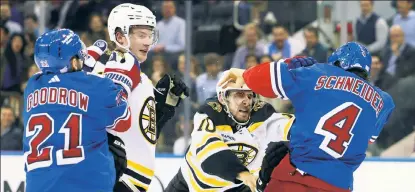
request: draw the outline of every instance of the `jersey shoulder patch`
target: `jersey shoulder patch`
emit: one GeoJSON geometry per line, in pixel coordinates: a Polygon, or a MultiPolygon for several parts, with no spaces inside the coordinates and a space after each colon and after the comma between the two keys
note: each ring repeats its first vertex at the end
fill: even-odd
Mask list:
{"type": "Polygon", "coordinates": [[[276,112],[272,105],[269,104],[263,101],[258,101],[254,106],[252,112],[251,121],[254,122],[262,122],[269,118],[273,113],[277,113],[276,112]]]}
{"type": "Polygon", "coordinates": [[[206,100],[204,104],[199,107],[198,113],[202,114],[206,114],[213,122],[215,125],[219,125],[226,124],[227,117],[228,117],[222,105],[223,104],[220,104],[217,98],[218,97],[213,97],[206,100]]]}

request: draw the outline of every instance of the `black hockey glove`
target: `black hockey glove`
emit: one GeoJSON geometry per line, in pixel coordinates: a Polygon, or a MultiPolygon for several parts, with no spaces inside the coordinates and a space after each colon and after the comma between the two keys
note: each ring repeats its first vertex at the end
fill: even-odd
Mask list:
{"type": "Polygon", "coordinates": [[[125,145],[123,141],[118,137],[109,133],[107,133],[109,148],[110,152],[112,153],[114,158],[114,162],[116,173],[116,183],[117,183],[119,179],[123,174],[127,167],[127,163],[126,152],[124,148],[125,145]]]}
{"type": "Polygon", "coordinates": [[[175,113],[175,107],[179,106],[181,100],[189,96],[189,89],[180,78],[172,77],[166,74],[159,80],[156,86],[154,91],[156,103],[156,109],[157,129],[156,134],[158,138],[165,123],[173,117],[175,113]]]}
{"type": "Polygon", "coordinates": [[[287,141],[283,141],[279,142],[273,142],[269,143],[265,153],[265,155],[262,162],[261,169],[259,173],[259,177],[257,181],[257,190],[260,192],[264,191],[264,190],[266,186],[270,180],[271,175],[274,169],[287,154],[289,152],[288,143],[287,141]]]}

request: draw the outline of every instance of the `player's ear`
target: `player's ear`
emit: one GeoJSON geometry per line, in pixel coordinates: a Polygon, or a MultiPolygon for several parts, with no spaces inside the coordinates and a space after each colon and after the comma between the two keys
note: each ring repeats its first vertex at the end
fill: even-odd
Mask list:
{"type": "Polygon", "coordinates": [[[70,61],[71,63],[71,67],[73,71],[77,71],[81,70],[82,66],[82,65],[77,57],[73,57],[70,61]]]}
{"type": "Polygon", "coordinates": [[[117,28],[115,31],[115,33],[116,41],[122,45],[124,45],[125,41],[126,42],[125,38],[126,38],[123,34],[120,28],[117,28]]]}

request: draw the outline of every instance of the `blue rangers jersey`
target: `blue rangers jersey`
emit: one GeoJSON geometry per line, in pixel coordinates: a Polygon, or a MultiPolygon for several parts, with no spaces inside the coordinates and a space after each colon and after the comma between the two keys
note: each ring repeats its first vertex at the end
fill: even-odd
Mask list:
{"type": "Polygon", "coordinates": [[[120,132],[125,131],[130,127],[130,110],[121,87],[115,84],[109,79],[80,71],[60,74],[47,74],[39,73],[30,78],[24,93],[24,111],[23,115],[25,127],[25,133],[23,139],[26,177],[27,181],[26,186],[27,191],[45,192],[49,191],[53,192],[112,191],[115,183],[115,171],[113,157],[109,150],[107,142],[107,128],[120,132]]]}
{"type": "Polygon", "coordinates": [[[359,166],[365,158],[365,153],[369,142],[374,142],[381,131],[389,116],[395,107],[392,98],[386,93],[354,74],[332,65],[321,64],[289,70],[286,64],[281,61],[262,64],[245,72],[244,77],[246,83],[254,92],[269,97],[276,97],[284,99],[290,99],[295,109],[296,119],[289,132],[291,153],[291,161],[298,169],[335,186],[346,189],[353,189],[353,173],[359,166]]]}

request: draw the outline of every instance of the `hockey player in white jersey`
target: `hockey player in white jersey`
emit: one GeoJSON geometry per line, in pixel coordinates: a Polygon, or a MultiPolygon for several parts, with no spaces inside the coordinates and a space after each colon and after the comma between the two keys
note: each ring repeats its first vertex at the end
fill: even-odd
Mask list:
{"type": "Polygon", "coordinates": [[[287,140],[287,134],[295,117],[289,114],[276,113],[272,106],[261,101],[257,97],[250,89],[245,86],[242,88],[231,87],[235,83],[229,83],[226,89],[217,88],[217,97],[207,99],[205,104],[201,106],[199,110],[194,116],[194,127],[191,137],[191,142],[179,171],[171,181],[165,191],[172,192],[199,191],[255,191],[255,180],[259,172],[268,143],[275,141],[282,141],[287,140]]]}
{"type": "MultiPolygon", "coordinates": [[[[109,59],[106,63],[104,72],[105,76],[118,81],[127,91],[132,117],[131,128],[122,134],[117,133],[113,133],[122,139],[125,145],[125,149],[127,156],[127,166],[121,179],[115,186],[114,191],[120,192],[129,191],[147,191],[154,173],[155,163],[155,147],[161,127],[174,115],[175,109],[181,100],[188,96],[188,88],[183,82],[168,75],[164,76],[155,87],[160,91],[155,91],[151,81],[140,69],[140,64],[144,62],[147,58],[147,54],[152,46],[156,44],[158,37],[158,33],[156,29],[156,19],[153,13],[147,8],[143,6],[125,3],[117,6],[112,10],[108,18],[108,30],[110,38],[116,45],[116,50],[112,52],[109,59]]],[[[96,69],[101,68],[96,65],[96,69]]]]}

